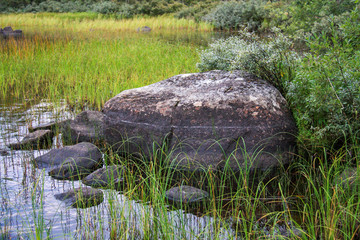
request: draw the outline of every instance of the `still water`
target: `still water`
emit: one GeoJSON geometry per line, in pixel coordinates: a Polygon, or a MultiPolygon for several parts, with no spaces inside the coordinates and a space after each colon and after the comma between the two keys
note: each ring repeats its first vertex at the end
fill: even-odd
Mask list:
{"type": "MultiPolygon", "coordinates": [[[[32,159],[50,150],[20,151],[6,149],[7,144],[16,142],[27,134],[29,125],[33,126],[58,120],[73,118],[74,114],[70,112],[64,102],[52,103],[44,100],[37,103],[29,102],[0,104],[0,147],[6,150],[8,154],[0,157],[0,239],[43,239],[49,237],[53,239],[110,239],[110,233],[115,226],[120,231],[128,231],[127,238],[132,239],[143,239],[144,229],[153,227],[151,221],[155,221],[154,210],[150,206],[128,198],[118,192],[111,190],[104,190],[104,201],[100,205],[84,209],[79,209],[68,207],[62,202],[55,199],[54,195],[78,187],[82,185],[80,181],[55,180],[49,176],[45,170],[35,168],[32,163],[32,159]]],[[[208,238],[212,235],[214,220],[208,216],[199,217],[181,210],[169,210],[166,217],[171,230],[171,239],[197,239],[201,236],[208,238]]],[[[224,239],[229,239],[233,234],[230,228],[223,228],[220,235],[224,239]]],[[[55,136],[52,148],[62,147],[61,136],[55,136]]],[[[164,239],[164,236],[158,236],[159,239],[164,239]]]]}

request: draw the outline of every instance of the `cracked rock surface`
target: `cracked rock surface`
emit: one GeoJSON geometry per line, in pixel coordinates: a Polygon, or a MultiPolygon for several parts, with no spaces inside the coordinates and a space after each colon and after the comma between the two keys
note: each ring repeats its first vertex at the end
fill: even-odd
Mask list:
{"type": "Polygon", "coordinates": [[[118,152],[135,153],[139,152],[151,156],[154,142],[159,146],[166,143],[172,151],[171,162],[176,168],[194,170],[202,168],[224,168],[225,164],[234,170],[238,170],[246,165],[255,168],[265,169],[284,163],[288,163],[291,159],[291,152],[295,147],[296,125],[285,100],[278,90],[270,84],[247,73],[239,71],[228,72],[215,70],[209,72],[178,75],[154,84],[139,88],[124,91],[108,101],[103,108],[104,118],[104,133],[105,141],[113,146],[118,152]]]}

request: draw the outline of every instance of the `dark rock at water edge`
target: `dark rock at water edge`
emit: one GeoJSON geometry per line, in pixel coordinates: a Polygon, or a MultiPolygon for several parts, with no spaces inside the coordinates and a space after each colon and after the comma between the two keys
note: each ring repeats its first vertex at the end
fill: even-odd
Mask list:
{"type": "Polygon", "coordinates": [[[91,142],[95,144],[101,144],[104,138],[103,133],[103,121],[104,117],[103,113],[96,111],[84,111],[77,115],[75,119],[67,122],[63,123],[62,130],[62,134],[63,140],[65,144],[73,144],[81,142],[91,142]]]}
{"type": "Polygon", "coordinates": [[[83,184],[93,187],[100,188],[109,188],[118,190],[122,189],[124,180],[123,177],[125,169],[125,167],[118,165],[111,165],[97,170],[89,175],[83,179],[82,180],[83,184]]]}
{"type": "Polygon", "coordinates": [[[19,143],[14,143],[9,145],[8,147],[15,150],[25,150],[42,149],[46,149],[51,147],[54,134],[49,130],[37,130],[37,131],[30,133],[23,138],[19,143]]]}
{"type": "Polygon", "coordinates": [[[4,38],[5,39],[13,37],[14,38],[18,38],[22,37],[22,30],[14,30],[9,26],[7,27],[3,28],[5,29],[0,28],[0,38],[4,38]]]}
{"type": "Polygon", "coordinates": [[[34,127],[30,126],[31,127],[28,127],[29,132],[33,132],[39,130],[50,130],[54,132],[59,131],[65,126],[67,126],[70,122],[70,120],[65,120],[63,121],[55,122],[55,121],[43,124],[38,125],[34,127]]]}
{"type": "Polygon", "coordinates": [[[210,196],[207,192],[197,188],[185,185],[181,186],[172,188],[167,191],[166,191],[165,195],[168,200],[174,203],[186,205],[187,204],[192,204],[204,201],[206,199],[210,196]]]}
{"type": "Polygon", "coordinates": [[[0,156],[5,156],[9,155],[9,153],[7,149],[0,148],[0,156]]]}
{"type": "Polygon", "coordinates": [[[217,169],[222,169],[226,166],[235,171],[245,168],[262,169],[268,169],[291,161],[292,152],[296,146],[296,138],[297,130],[294,120],[285,100],[278,90],[270,84],[247,73],[236,71],[231,72],[217,71],[179,75],[151,85],[135,89],[125,90],[107,102],[103,108],[104,118],[104,133],[105,141],[114,147],[115,151],[122,153],[135,153],[140,151],[144,156],[152,156],[154,142],[160,146],[164,143],[168,144],[168,149],[172,150],[171,164],[178,169],[191,170],[212,168],[217,169]]]}
{"type": "Polygon", "coordinates": [[[71,206],[77,208],[86,208],[98,205],[103,202],[104,198],[103,196],[103,192],[100,190],[87,187],[80,187],[60,194],[56,194],[55,197],[57,199],[65,202],[66,206],[71,206]]]}
{"type": "Polygon", "coordinates": [[[55,178],[60,179],[69,179],[76,180],[81,179],[91,173],[97,169],[102,167],[103,163],[102,159],[102,155],[99,149],[95,145],[85,142],[84,142],[71,146],[67,146],[63,148],[59,149],[54,149],[45,154],[34,159],[35,164],[37,167],[52,168],[49,173],[49,175],[55,178]]]}

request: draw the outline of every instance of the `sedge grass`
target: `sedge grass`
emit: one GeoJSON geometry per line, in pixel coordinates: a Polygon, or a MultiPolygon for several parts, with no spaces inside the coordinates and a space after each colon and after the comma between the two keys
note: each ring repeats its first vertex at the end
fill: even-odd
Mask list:
{"type": "MultiPolygon", "coordinates": [[[[9,98],[45,98],[54,100],[65,99],[71,104],[87,102],[91,105],[100,108],[107,100],[123,90],[143,86],[183,73],[196,72],[196,63],[198,59],[196,46],[177,42],[162,41],[157,35],[144,34],[128,31],[134,25],[141,26],[145,24],[155,29],[158,28],[162,30],[161,35],[168,35],[163,30],[173,29],[177,31],[181,29],[192,29],[177,20],[172,20],[168,17],[148,18],[141,18],[121,21],[105,19],[87,20],[77,20],[65,18],[64,22],[59,21],[58,15],[42,16],[22,14],[18,15],[0,15],[0,25],[20,26],[27,33],[23,39],[12,39],[1,41],[0,56],[0,99],[4,101],[9,98]],[[124,27],[124,32],[118,32],[124,27]],[[88,31],[95,28],[99,29],[92,31],[88,31]]],[[[184,34],[195,34],[190,31],[185,30],[184,34]]]]}
{"type": "Polygon", "coordinates": [[[85,32],[90,30],[99,31],[110,31],[114,32],[123,31],[131,31],[136,32],[139,27],[147,26],[154,30],[189,30],[212,31],[213,27],[209,24],[204,22],[195,22],[194,20],[186,19],[179,19],[166,15],[155,17],[140,16],[129,19],[122,19],[120,20],[111,18],[107,18],[102,15],[91,13],[28,13],[24,14],[0,14],[0,26],[8,26],[10,25],[17,28],[23,27],[30,31],[37,31],[57,28],[67,32],[85,32]]]}

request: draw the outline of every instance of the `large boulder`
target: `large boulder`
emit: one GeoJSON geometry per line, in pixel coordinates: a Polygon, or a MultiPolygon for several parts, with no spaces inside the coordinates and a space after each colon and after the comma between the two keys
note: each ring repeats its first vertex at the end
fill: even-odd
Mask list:
{"type": "Polygon", "coordinates": [[[161,146],[166,143],[172,155],[172,163],[176,168],[194,170],[212,168],[218,168],[223,169],[226,165],[235,171],[247,167],[265,169],[287,163],[291,160],[291,151],[295,149],[297,129],[294,120],[285,100],[277,89],[265,81],[259,79],[250,74],[238,71],[231,72],[217,71],[210,72],[178,75],[157,83],[143,87],[124,91],[108,101],[103,108],[104,117],[104,134],[106,142],[110,143],[118,152],[131,153],[140,152],[145,155],[151,155],[156,145],[161,146]]]}
{"type": "Polygon", "coordinates": [[[73,144],[83,142],[91,142],[95,144],[101,143],[103,139],[103,117],[104,117],[102,112],[94,111],[84,111],[77,115],[75,119],[62,123],[62,133],[65,144],[73,144]]]}
{"type": "Polygon", "coordinates": [[[85,177],[97,169],[102,167],[103,164],[102,159],[102,155],[98,148],[94,144],[83,142],[72,146],[68,146],[60,149],[53,149],[47,153],[34,159],[35,165],[38,167],[50,169],[49,175],[57,179],[69,179],[76,180],[81,179],[85,177]]]}

